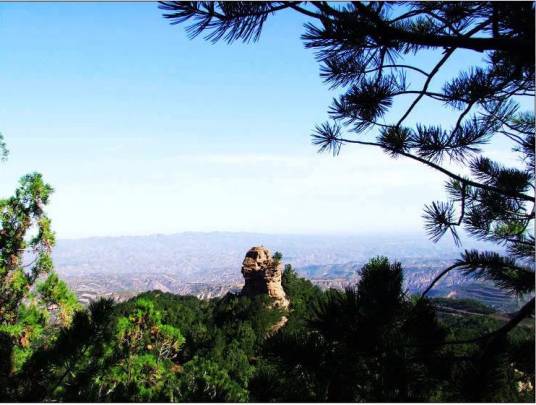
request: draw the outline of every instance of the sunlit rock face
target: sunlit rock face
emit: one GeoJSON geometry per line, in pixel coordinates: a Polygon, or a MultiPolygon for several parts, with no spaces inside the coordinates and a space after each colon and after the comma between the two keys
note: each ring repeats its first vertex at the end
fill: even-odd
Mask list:
{"type": "Polygon", "coordinates": [[[283,309],[287,309],[289,305],[289,301],[282,287],[281,282],[283,270],[283,265],[273,259],[271,253],[267,248],[261,246],[259,247],[253,247],[247,252],[243,262],[241,271],[245,280],[245,284],[242,290],[242,295],[253,296],[260,294],[267,294],[273,301],[274,306],[283,309]]]}

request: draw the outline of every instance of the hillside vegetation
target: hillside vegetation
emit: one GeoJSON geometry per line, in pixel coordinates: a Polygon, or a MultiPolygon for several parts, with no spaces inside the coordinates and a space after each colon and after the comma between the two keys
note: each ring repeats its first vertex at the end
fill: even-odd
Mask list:
{"type": "Polygon", "coordinates": [[[287,325],[275,332],[271,328],[283,315],[282,310],[271,308],[267,296],[248,297],[232,294],[209,300],[154,291],[144,293],[124,303],[113,305],[111,301],[102,300],[75,314],[72,323],[47,338],[33,344],[33,353],[22,366],[3,363],[2,399],[33,401],[284,401],[531,401],[534,397],[532,382],[534,375],[534,330],[525,326],[517,328],[507,339],[506,350],[472,343],[448,345],[447,341],[471,339],[494,329],[504,323],[492,317],[492,310],[476,302],[449,300],[421,300],[406,296],[402,289],[402,269],[398,263],[391,264],[386,258],[375,258],[363,267],[360,283],[346,291],[322,290],[300,277],[287,264],[281,284],[290,300],[287,325]],[[439,320],[433,305],[478,313],[478,315],[442,313],[439,320]]]}

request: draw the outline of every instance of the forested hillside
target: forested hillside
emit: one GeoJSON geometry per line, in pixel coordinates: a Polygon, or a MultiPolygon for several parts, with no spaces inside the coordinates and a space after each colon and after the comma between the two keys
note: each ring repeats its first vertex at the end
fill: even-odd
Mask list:
{"type": "Polygon", "coordinates": [[[284,271],[282,285],[290,301],[287,324],[275,333],[270,329],[283,314],[281,310],[271,309],[266,295],[253,298],[230,294],[218,299],[206,300],[155,291],[144,293],[124,303],[114,306],[108,301],[93,303],[87,312],[77,312],[70,326],[48,337],[46,345],[33,345],[33,351],[24,364],[3,363],[2,399],[6,400],[49,401],[378,401],[531,401],[534,397],[533,379],[534,375],[534,328],[528,324],[520,327],[505,340],[507,351],[469,341],[505,323],[493,317],[493,311],[479,303],[450,301],[423,301],[405,295],[401,288],[402,274],[400,265],[378,257],[364,267],[361,282],[345,292],[330,290],[324,292],[296,274],[289,265],[284,271]],[[435,305],[474,312],[474,315],[442,312],[438,318],[434,309],[435,305]],[[453,340],[467,343],[444,345],[453,340]]]}

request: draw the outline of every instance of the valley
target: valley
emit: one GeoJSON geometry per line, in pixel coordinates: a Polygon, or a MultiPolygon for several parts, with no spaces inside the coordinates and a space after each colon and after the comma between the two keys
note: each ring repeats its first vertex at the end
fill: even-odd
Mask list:
{"type": "MultiPolygon", "coordinates": [[[[100,297],[110,297],[117,301],[124,301],[144,291],[158,290],[180,295],[194,295],[205,300],[238,291],[244,285],[240,269],[245,251],[252,245],[265,245],[273,251],[283,252],[283,263],[292,265],[299,275],[307,278],[323,289],[331,288],[342,289],[355,284],[359,279],[359,271],[371,256],[384,255],[403,264],[405,278],[405,287],[409,294],[416,294],[424,290],[437,273],[452,263],[464,249],[488,247],[483,243],[469,242],[460,249],[446,239],[435,245],[420,234],[400,235],[396,237],[379,235],[354,236],[281,235],[249,233],[214,232],[210,233],[183,233],[179,234],[59,240],[54,253],[54,259],[57,271],[75,292],[82,303],[86,304],[100,297]]],[[[505,311],[514,311],[519,304],[516,299],[497,289],[491,284],[469,279],[456,272],[452,272],[441,281],[430,294],[434,296],[478,299],[495,308],[505,311]]]]}

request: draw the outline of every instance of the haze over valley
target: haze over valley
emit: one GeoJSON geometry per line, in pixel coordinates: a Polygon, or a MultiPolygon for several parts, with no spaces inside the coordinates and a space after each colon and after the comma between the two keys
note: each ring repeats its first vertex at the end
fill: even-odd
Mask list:
{"type": "MultiPolygon", "coordinates": [[[[439,271],[449,266],[463,250],[472,248],[493,249],[488,244],[467,240],[460,248],[447,238],[435,244],[418,234],[381,235],[294,235],[228,232],[188,232],[166,235],[161,234],[145,236],[101,237],[78,239],[60,239],[54,252],[54,261],[58,272],[76,293],[82,302],[87,303],[100,296],[110,296],[120,301],[133,296],[142,291],[158,290],[184,295],[195,295],[201,298],[210,298],[223,295],[230,291],[238,291],[243,285],[243,279],[240,269],[246,251],[252,246],[264,245],[273,252],[278,251],[283,252],[283,263],[292,265],[298,273],[324,288],[343,288],[355,283],[359,278],[359,270],[373,256],[382,255],[401,262],[405,271],[406,288],[411,293],[417,293],[425,288],[439,271]]],[[[509,310],[517,306],[517,301],[487,283],[465,278],[460,272],[453,272],[440,282],[434,290],[434,295],[480,299],[499,309],[509,310]]]]}

